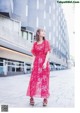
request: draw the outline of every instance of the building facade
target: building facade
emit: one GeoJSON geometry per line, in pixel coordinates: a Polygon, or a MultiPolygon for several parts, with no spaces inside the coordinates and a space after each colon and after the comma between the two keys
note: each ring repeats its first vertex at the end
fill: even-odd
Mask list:
{"type": "Polygon", "coordinates": [[[50,43],[51,47],[50,62],[52,68],[54,68],[54,65],[65,66],[67,69],[67,61],[69,58],[69,40],[67,28],[67,25],[65,17],[63,13],[63,9],[62,9],[60,4],[55,0],[22,0],[24,1],[16,0],[7,0],[5,3],[4,0],[0,0],[0,73],[3,74],[7,75],[10,74],[20,74],[29,72],[32,59],[32,55],[30,51],[34,40],[34,35],[37,29],[39,28],[43,28],[46,32],[46,39],[48,39],[50,43]]]}

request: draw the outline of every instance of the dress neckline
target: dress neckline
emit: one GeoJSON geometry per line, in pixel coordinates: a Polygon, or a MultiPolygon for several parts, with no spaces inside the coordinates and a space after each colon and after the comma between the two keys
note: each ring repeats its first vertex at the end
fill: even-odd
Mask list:
{"type": "Polygon", "coordinates": [[[43,39],[42,43],[39,44],[36,42],[37,45],[39,45],[43,44],[44,40],[43,39]]]}

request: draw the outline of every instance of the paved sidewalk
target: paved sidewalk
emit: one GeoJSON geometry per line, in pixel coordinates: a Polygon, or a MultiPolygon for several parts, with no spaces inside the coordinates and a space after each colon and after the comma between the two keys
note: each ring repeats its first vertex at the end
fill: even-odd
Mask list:
{"type": "MultiPolygon", "coordinates": [[[[50,96],[48,102],[49,100],[47,107],[74,107],[74,68],[67,70],[55,71],[51,72],[50,75],[50,96]]],[[[24,75],[14,76],[4,77],[0,77],[0,104],[2,105],[6,104],[10,107],[18,107],[16,108],[22,107],[20,108],[24,107],[26,108],[28,107],[32,107],[29,104],[29,97],[26,96],[26,92],[30,77],[30,75],[28,74],[24,75]]],[[[35,98],[35,106],[33,107],[42,107],[42,103],[43,99],[41,98],[35,98]]]]}

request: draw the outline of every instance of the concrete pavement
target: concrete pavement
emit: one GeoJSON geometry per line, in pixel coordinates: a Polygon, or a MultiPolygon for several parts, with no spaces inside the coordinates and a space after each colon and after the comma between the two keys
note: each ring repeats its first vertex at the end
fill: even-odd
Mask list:
{"type": "MultiPolygon", "coordinates": [[[[71,69],[58,71],[54,71],[50,73],[50,96],[49,98],[47,107],[74,107],[74,68],[71,69]]],[[[29,104],[29,97],[26,96],[26,92],[30,77],[30,74],[26,74],[26,75],[13,76],[5,77],[0,77],[0,104],[2,105],[6,104],[10,107],[12,108],[13,107],[18,107],[16,108],[22,107],[20,108],[25,107],[25,108],[30,107],[32,107],[29,104]]],[[[35,100],[35,106],[33,107],[43,107],[42,104],[43,99],[41,98],[34,98],[35,100]]]]}

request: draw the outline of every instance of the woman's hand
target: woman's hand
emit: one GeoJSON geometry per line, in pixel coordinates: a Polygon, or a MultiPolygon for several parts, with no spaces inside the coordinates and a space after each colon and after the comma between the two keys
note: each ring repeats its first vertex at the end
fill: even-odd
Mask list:
{"type": "Polygon", "coordinates": [[[46,67],[46,62],[44,62],[43,67],[44,70],[46,67]]]}
{"type": "Polygon", "coordinates": [[[47,63],[49,56],[49,50],[46,55],[46,57],[43,65],[43,69],[45,69],[47,65],[47,63]]]}
{"type": "Polygon", "coordinates": [[[34,59],[35,61],[35,56],[33,55],[32,59],[31,70],[33,69],[34,59]]]}

